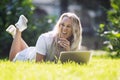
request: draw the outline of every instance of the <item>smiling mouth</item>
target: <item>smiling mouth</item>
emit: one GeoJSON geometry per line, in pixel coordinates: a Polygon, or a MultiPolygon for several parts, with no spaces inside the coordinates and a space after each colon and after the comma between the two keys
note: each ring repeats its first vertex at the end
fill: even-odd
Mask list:
{"type": "Polygon", "coordinates": [[[60,37],[64,38],[68,35],[67,34],[66,32],[62,32],[62,35],[61,33],[60,37]]]}
{"type": "Polygon", "coordinates": [[[63,36],[68,34],[67,33],[67,32],[62,32],[63,36]]]}

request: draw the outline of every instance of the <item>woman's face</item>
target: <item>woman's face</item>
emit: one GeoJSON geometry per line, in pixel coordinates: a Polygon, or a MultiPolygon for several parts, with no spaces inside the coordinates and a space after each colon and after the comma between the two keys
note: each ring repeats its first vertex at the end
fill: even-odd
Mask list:
{"type": "Polygon", "coordinates": [[[63,17],[63,18],[60,23],[60,37],[68,39],[70,36],[71,38],[72,32],[72,20],[68,17],[63,17]]]}

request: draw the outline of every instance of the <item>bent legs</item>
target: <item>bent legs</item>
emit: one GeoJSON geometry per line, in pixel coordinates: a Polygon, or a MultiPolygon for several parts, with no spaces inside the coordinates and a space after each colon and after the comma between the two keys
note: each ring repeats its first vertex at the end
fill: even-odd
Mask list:
{"type": "Polygon", "coordinates": [[[13,40],[10,52],[9,56],[9,60],[12,61],[15,57],[17,53],[23,50],[28,47],[28,46],[24,40],[23,40],[21,36],[22,34],[18,29],[17,27],[16,32],[16,34],[13,40]]]}

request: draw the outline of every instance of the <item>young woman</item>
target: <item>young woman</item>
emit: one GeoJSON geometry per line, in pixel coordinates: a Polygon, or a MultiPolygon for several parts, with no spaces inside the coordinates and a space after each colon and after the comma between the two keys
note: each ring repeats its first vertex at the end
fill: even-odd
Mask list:
{"type": "MultiPolygon", "coordinates": [[[[20,17],[17,23],[15,24],[16,28],[14,26],[14,30],[12,30],[11,32],[15,31],[14,32],[14,39],[11,48],[9,59],[12,61],[20,60],[24,61],[29,60],[36,60],[36,62],[45,61],[55,61],[59,58],[61,50],[62,51],[72,51],[79,50],[81,45],[82,35],[82,29],[80,21],[76,14],[68,12],[69,13],[63,13],[59,19],[53,30],[46,33],[41,34],[38,39],[35,47],[28,47],[24,40],[22,39],[21,35],[22,31],[26,29],[26,26],[27,20],[24,16],[20,16],[20,17]]],[[[10,31],[11,30],[7,30],[9,33],[10,31]]],[[[13,25],[12,26],[13,28],[13,25]]]]}

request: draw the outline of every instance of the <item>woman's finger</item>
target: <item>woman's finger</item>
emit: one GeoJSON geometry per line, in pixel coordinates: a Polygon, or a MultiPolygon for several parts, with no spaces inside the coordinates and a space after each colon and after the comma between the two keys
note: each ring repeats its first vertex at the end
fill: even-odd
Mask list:
{"type": "Polygon", "coordinates": [[[64,39],[60,39],[58,42],[59,45],[65,49],[68,50],[70,49],[70,42],[69,41],[64,39]]]}
{"type": "Polygon", "coordinates": [[[63,38],[60,38],[60,42],[61,41],[65,44],[70,45],[70,43],[67,39],[63,38]]]}

